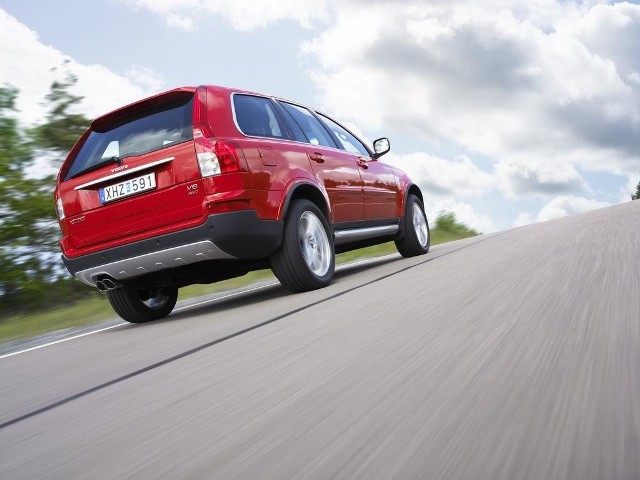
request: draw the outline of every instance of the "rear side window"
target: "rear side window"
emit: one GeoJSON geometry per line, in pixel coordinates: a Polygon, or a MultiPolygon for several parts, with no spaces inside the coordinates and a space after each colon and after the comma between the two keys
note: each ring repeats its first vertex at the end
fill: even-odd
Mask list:
{"type": "Polygon", "coordinates": [[[286,102],[279,102],[290,115],[303,132],[308,142],[314,145],[319,145],[336,148],[335,144],[327,131],[323,126],[313,115],[309,110],[286,102]]]}
{"type": "Polygon", "coordinates": [[[193,95],[187,97],[160,105],[131,115],[112,123],[94,129],[89,135],[77,154],[65,178],[68,179],[88,171],[93,170],[114,161],[116,157],[121,158],[143,154],[193,139],[192,116],[193,95]]]}
{"type": "Polygon", "coordinates": [[[279,121],[275,111],[274,106],[270,99],[263,97],[236,94],[233,97],[235,115],[238,127],[243,134],[250,136],[286,138],[284,131],[279,121]]]}

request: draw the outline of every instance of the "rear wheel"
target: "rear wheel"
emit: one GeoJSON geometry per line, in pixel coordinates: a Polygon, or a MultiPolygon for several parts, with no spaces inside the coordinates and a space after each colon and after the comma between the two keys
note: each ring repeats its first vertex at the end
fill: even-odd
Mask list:
{"type": "Polygon", "coordinates": [[[107,291],[107,296],[110,303],[117,314],[125,320],[132,323],[142,323],[163,318],[169,315],[177,302],[178,292],[178,287],[163,287],[161,288],[131,290],[122,288],[107,291]]]}
{"type": "Polygon", "coordinates": [[[333,278],[335,267],[335,260],[333,239],[328,222],[318,207],[309,200],[297,200],[291,207],[286,219],[282,245],[270,257],[271,267],[278,280],[289,290],[293,292],[300,292],[312,290],[327,286],[333,278]]]}
{"type": "Polygon", "coordinates": [[[410,257],[424,254],[428,252],[430,245],[430,232],[428,223],[423,206],[419,198],[412,194],[407,196],[404,221],[404,233],[402,238],[395,240],[396,247],[401,255],[405,257],[410,257]]]}

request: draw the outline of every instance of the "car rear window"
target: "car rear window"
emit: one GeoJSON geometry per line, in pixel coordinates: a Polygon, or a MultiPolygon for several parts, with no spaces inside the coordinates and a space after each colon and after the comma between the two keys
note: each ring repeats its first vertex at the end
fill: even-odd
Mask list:
{"type": "Polygon", "coordinates": [[[193,139],[192,117],[193,95],[189,96],[140,111],[93,129],[75,157],[71,166],[64,179],[71,178],[122,158],[143,154],[193,139]]]}
{"type": "Polygon", "coordinates": [[[238,126],[243,134],[250,136],[282,138],[286,138],[283,127],[281,126],[274,109],[273,103],[268,98],[239,94],[235,94],[233,98],[235,115],[238,126]]]}

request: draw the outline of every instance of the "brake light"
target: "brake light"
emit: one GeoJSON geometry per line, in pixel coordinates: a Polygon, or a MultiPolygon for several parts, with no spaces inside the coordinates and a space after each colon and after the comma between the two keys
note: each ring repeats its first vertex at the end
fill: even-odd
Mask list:
{"type": "Polygon", "coordinates": [[[56,202],[56,206],[58,217],[60,221],[64,219],[65,217],[63,202],[61,197],[57,197],[56,202]]]}
{"type": "Polygon", "coordinates": [[[236,149],[228,143],[220,140],[212,140],[204,136],[202,131],[198,128],[194,128],[194,140],[199,168],[202,176],[205,177],[214,176],[227,173],[237,172],[242,170],[236,149]]]}

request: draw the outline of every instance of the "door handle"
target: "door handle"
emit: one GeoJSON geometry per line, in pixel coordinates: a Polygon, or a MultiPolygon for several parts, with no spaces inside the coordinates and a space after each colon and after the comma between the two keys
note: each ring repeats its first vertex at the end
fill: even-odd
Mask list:
{"type": "Polygon", "coordinates": [[[322,154],[318,152],[314,152],[309,154],[309,158],[314,161],[318,163],[322,163],[324,162],[324,158],[322,154]]]}
{"type": "Polygon", "coordinates": [[[368,163],[367,161],[362,159],[358,159],[357,162],[358,166],[364,169],[368,169],[368,163]]]}

